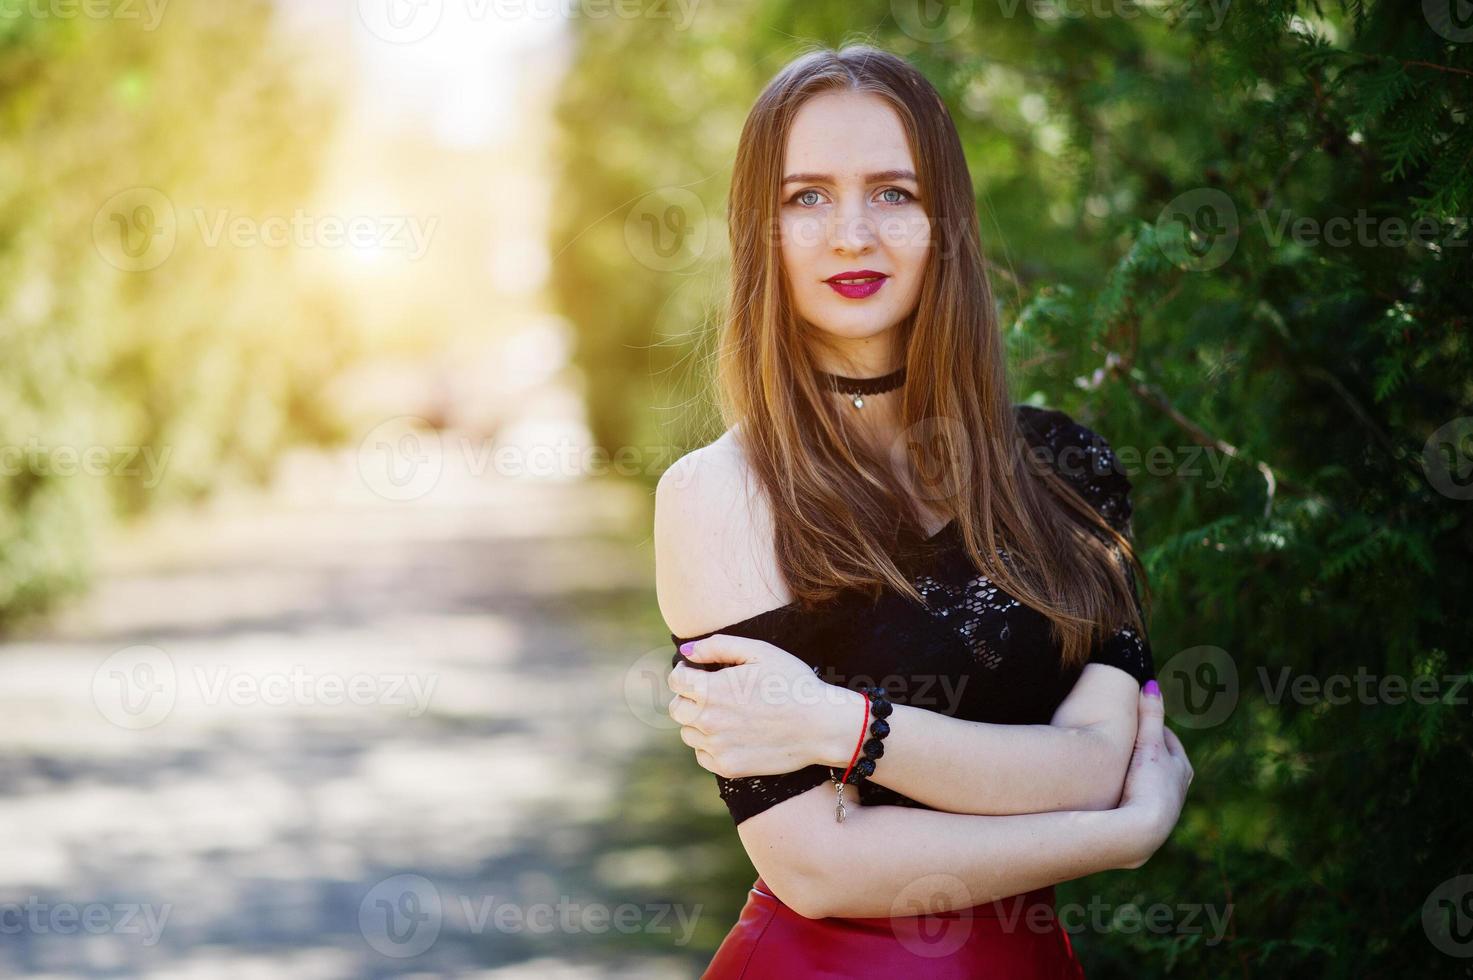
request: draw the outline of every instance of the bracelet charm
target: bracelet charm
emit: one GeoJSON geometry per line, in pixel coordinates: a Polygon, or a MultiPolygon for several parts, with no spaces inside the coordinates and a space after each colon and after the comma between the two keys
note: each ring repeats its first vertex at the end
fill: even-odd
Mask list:
{"type": "Polygon", "coordinates": [[[892,714],[893,708],[883,687],[863,687],[858,690],[865,696],[866,713],[859,743],[842,777],[836,774],[833,767],[829,767],[836,791],[836,802],[835,815],[836,822],[843,822],[846,814],[843,792],[844,785],[856,783],[873,775],[877,760],[883,756],[883,739],[890,733],[890,725],[884,719],[892,714]]]}

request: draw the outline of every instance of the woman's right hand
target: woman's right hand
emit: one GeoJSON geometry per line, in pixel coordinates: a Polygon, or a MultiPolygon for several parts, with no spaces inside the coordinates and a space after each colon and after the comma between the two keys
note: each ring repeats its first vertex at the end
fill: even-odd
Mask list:
{"type": "Polygon", "coordinates": [[[1168,838],[1180,815],[1194,771],[1179,739],[1164,723],[1164,705],[1157,683],[1152,679],[1139,693],[1138,727],[1135,746],[1126,777],[1119,810],[1129,816],[1139,842],[1139,859],[1129,863],[1125,867],[1140,868],[1168,838]]]}

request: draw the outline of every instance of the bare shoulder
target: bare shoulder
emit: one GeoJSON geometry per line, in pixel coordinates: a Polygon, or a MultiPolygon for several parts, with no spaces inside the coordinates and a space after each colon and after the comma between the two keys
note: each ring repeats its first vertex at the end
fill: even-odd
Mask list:
{"type": "Polygon", "coordinates": [[[682,637],[706,633],[791,601],[778,573],[773,552],[771,515],[758,483],[734,434],[729,430],[715,441],[683,456],[660,477],[655,496],[654,531],[657,601],[670,632],[682,637]]]}

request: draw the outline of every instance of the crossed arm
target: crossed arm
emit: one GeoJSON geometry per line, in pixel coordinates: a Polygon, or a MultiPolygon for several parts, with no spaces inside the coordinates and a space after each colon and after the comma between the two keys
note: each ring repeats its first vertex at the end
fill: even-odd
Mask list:
{"type": "MultiPolygon", "coordinates": [[[[1133,746],[1139,695],[1133,677],[1111,667],[1090,664],[1049,725],[1009,726],[962,721],[920,708],[896,706],[884,766],[877,767],[875,781],[935,809],[852,806],[844,823],[835,822],[833,787],[823,783],[743,821],[737,831],[757,871],[790,907],[809,917],[915,914],[903,908],[908,890],[927,874],[949,875],[956,884],[947,907],[959,909],[1112,868],[1136,867],[1150,853],[1139,819],[1116,806],[1133,746]]],[[[689,636],[703,631],[696,624],[734,620],[748,593],[760,591],[761,570],[740,559],[763,531],[712,518],[741,514],[740,477],[727,453],[700,450],[667,472],[656,492],[655,538],[658,599],[667,624],[689,636]]],[[[830,711],[815,758],[846,765],[854,742],[854,703],[830,711]]],[[[851,803],[859,802],[852,787],[844,790],[851,803]]]]}
{"type": "MultiPolygon", "coordinates": [[[[1135,744],[1140,690],[1133,675],[1111,664],[1088,662],[1047,724],[995,724],[956,718],[952,711],[929,710],[915,705],[894,705],[884,759],[869,780],[938,810],[982,816],[1114,808],[1121,797],[1125,773],[1135,744]]],[[[816,679],[808,665],[777,645],[741,636],[718,634],[681,646],[682,661],[672,669],[668,683],[680,697],[668,709],[703,766],[719,776],[734,778],[793,772],[813,765],[842,771],[853,756],[867,710],[861,693],[816,679]]]]}
{"type": "MultiPolygon", "coordinates": [[[[883,917],[960,909],[1110,869],[1136,867],[1152,852],[1151,827],[1139,810],[1118,809],[1142,709],[1160,714],[1160,698],[1146,698],[1130,675],[1111,666],[1089,664],[1050,725],[1012,726],[963,721],[919,707],[895,706],[883,763],[870,778],[934,809],[891,806],[852,807],[842,824],[834,819],[833,790],[827,781],[743,820],[737,828],[745,849],[764,880],[784,902],[804,916],[883,917]]],[[[852,752],[855,719],[864,715],[861,694],[827,686],[845,699],[825,699],[826,709],[815,714],[817,740],[805,749],[811,760],[843,768],[852,752]]],[[[686,668],[682,674],[703,683],[714,676],[686,668]]],[[[847,804],[858,803],[855,786],[844,789],[847,804]]]]}
{"type": "MultiPolygon", "coordinates": [[[[897,706],[885,746],[885,763],[872,776],[874,782],[941,811],[993,815],[1115,808],[1136,735],[1137,680],[1115,667],[1090,663],[1047,725],[997,725],[966,721],[914,706],[897,706]]],[[[764,586],[774,573],[770,551],[755,545],[773,535],[761,495],[747,495],[741,452],[725,439],[688,455],[664,473],[655,492],[654,537],[658,602],[668,625],[685,635],[701,634],[713,623],[731,622],[777,603],[764,586]]],[[[765,719],[752,718],[763,707],[750,688],[739,690],[738,674],[760,671],[744,666],[714,673],[693,671],[705,702],[716,690],[710,679],[723,678],[756,730],[731,730],[745,741],[769,740],[788,751],[782,765],[716,771],[729,777],[791,772],[811,764],[847,766],[864,708],[862,695],[829,685],[816,710],[769,712],[765,719]]],[[[719,655],[721,637],[699,642],[691,660],[735,660],[719,655]]],[[[823,684],[790,656],[790,685],[823,684]]],[[[702,714],[713,723],[720,712],[709,706],[702,714]]]]}
{"type": "MultiPolygon", "coordinates": [[[[1136,735],[1138,683],[1118,667],[1089,663],[1048,724],[1008,725],[967,721],[923,708],[897,704],[891,717],[892,732],[886,739],[884,760],[870,780],[935,809],[966,814],[1003,815],[1075,810],[1105,810],[1117,806],[1136,735]]],[[[851,758],[864,710],[862,694],[846,690],[841,700],[825,702],[813,761],[843,770],[851,758]]]]}
{"type": "MultiPolygon", "coordinates": [[[[834,819],[834,791],[824,783],[744,820],[737,828],[745,849],[762,878],[787,905],[807,918],[900,916],[962,909],[1106,870],[1140,867],[1155,849],[1150,822],[1131,809],[980,816],[894,806],[852,807],[842,824],[834,819]]],[[[857,803],[854,787],[845,787],[846,801],[857,803]]]]}

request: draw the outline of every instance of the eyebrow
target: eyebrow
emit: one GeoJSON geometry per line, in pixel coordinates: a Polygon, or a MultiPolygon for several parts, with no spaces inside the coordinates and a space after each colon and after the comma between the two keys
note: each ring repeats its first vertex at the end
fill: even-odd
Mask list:
{"type": "MultiPolygon", "coordinates": [[[[905,169],[893,169],[872,173],[865,176],[866,182],[871,183],[894,180],[908,180],[918,183],[918,179],[913,171],[905,169]]],[[[794,173],[783,177],[782,185],[796,182],[833,183],[834,179],[832,175],[816,173],[794,173]]]]}

